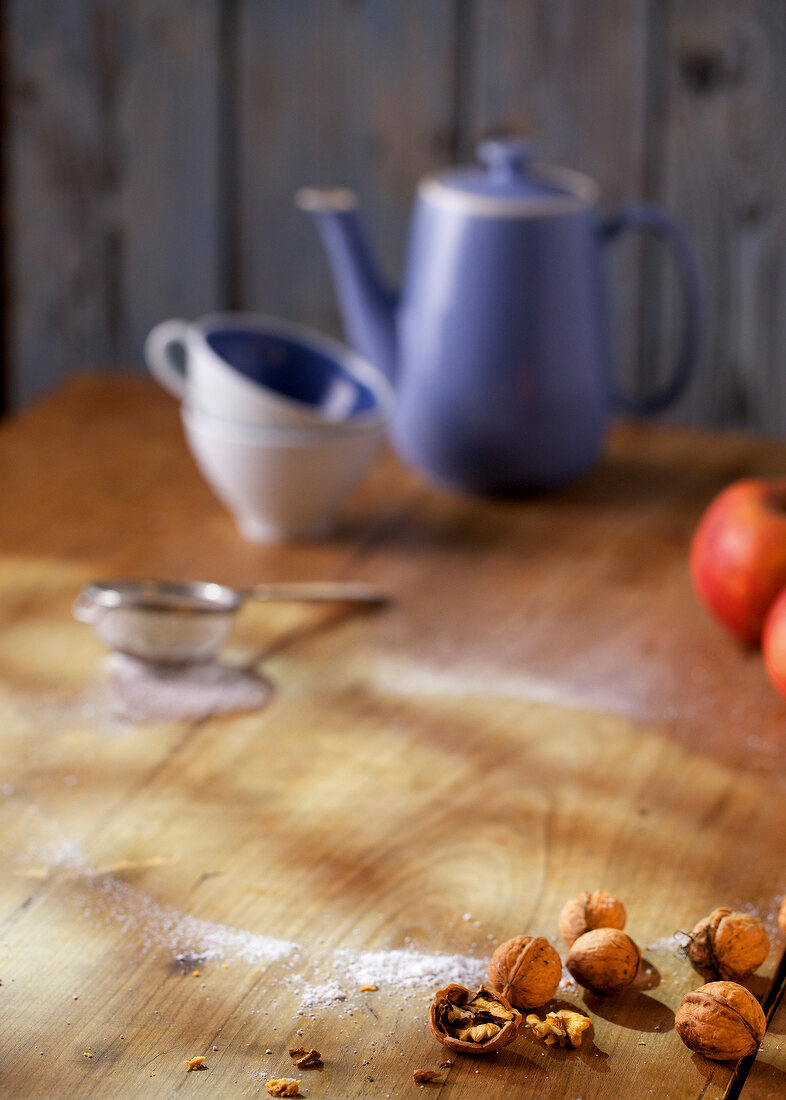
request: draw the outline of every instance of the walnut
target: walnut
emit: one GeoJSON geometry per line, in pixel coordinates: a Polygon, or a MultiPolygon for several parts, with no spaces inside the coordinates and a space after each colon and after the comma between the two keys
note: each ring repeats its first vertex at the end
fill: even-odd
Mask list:
{"type": "Polygon", "coordinates": [[[714,1060],[737,1060],[755,1052],[763,1039],[766,1028],[766,1020],[760,1004],[746,988],[730,981],[718,981],[707,984],[684,996],[675,1018],[676,1029],[684,1044],[695,1052],[714,1060]]]}
{"type": "Polygon", "coordinates": [[[320,1052],[313,1048],[307,1050],[304,1046],[289,1048],[289,1053],[294,1062],[295,1066],[300,1069],[315,1068],[322,1068],[324,1064],[320,1052]]]}
{"type": "Polygon", "coordinates": [[[566,959],[567,968],[578,983],[596,994],[607,995],[618,993],[631,984],[635,978],[641,961],[640,949],[628,934],[621,930],[609,928],[598,928],[585,933],[576,939],[566,959]]]}
{"type": "Polygon", "coordinates": [[[778,919],[778,923],[782,932],[786,933],[786,898],[785,896],[780,905],[778,919]]]}
{"type": "Polygon", "coordinates": [[[475,993],[460,985],[452,984],[436,993],[429,1012],[429,1025],[436,1038],[451,1050],[466,1053],[487,1053],[501,1049],[515,1038],[521,1019],[520,1013],[512,1007],[504,996],[482,987],[475,993]]]}
{"type": "Polygon", "coordinates": [[[543,1021],[537,1015],[531,1014],[526,1017],[526,1023],[532,1030],[538,1039],[542,1039],[548,1046],[557,1043],[561,1046],[570,1046],[576,1048],[581,1046],[583,1032],[591,1026],[591,1019],[582,1013],[564,1009],[549,1012],[543,1021]]]}
{"type": "Polygon", "coordinates": [[[278,1097],[296,1097],[300,1096],[300,1080],[292,1079],[280,1078],[282,1079],[271,1079],[266,1082],[266,1089],[271,1096],[278,1097]]]}
{"type": "Polygon", "coordinates": [[[626,921],[626,911],[624,905],[612,894],[599,888],[591,893],[584,891],[566,903],[559,916],[559,932],[570,947],[578,937],[588,931],[602,927],[624,929],[626,921]]]}
{"type": "Polygon", "coordinates": [[[752,974],[764,961],[769,951],[769,940],[763,924],[754,916],[720,907],[701,920],[691,931],[686,953],[694,968],[706,979],[713,981],[723,980],[738,981],[752,974]]]}
{"type": "Polygon", "coordinates": [[[557,952],[544,937],[519,936],[505,942],[496,949],[489,963],[487,980],[490,988],[504,996],[511,1004],[520,1009],[529,1009],[543,1005],[554,996],[562,976],[562,962],[557,952]]]}

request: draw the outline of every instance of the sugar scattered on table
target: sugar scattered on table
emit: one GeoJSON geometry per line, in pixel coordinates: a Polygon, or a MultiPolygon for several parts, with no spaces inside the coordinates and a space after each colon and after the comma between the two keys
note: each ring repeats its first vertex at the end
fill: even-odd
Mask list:
{"type": "Polygon", "coordinates": [[[267,705],[272,695],[272,688],[268,680],[253,671],[214,661],[184,666],[157,664],[141,661],[123,654],[112,654],[105,660],[115,706],[120,716],[133,721],[156,720],[188,720],[237,711],[255,710],[267,705]]]}

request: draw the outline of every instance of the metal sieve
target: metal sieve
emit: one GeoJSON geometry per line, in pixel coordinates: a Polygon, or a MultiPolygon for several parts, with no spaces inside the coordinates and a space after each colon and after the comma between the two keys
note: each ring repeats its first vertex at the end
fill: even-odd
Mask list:
{"type": "Polygon", "coordinates": [[[235,613],[248,598],[264,602],[338,602],[381,606],[389,601],[375,586],[359,582],[317,582],[261,584],[245,588],[236,588],[212,582],[176,582],[153,579],[96,580],[84,588],[73,605],[73,615],[77,620],[91,624],[100,640],[110,649],[145,661],[173,664],[186,664],[210,659],[229,634],[235,613]]]}

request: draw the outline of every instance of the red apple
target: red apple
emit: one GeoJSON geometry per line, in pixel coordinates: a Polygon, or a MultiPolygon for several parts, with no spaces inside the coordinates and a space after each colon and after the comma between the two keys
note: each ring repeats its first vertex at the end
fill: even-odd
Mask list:
{"type": "Polygon", "coordinates": [[[771,680],[780,693],[786,697],[786,588],[780,593],[771,607],[765,621],[762,638],[763,655],[766,669],[771,680]]]}
{"type": "Polygon", "coordinates": [[[697,593],[710,611],[727,629],[744,642],[754,644],[760,641],[765,618],[778,593],[786,586],[786,479],[756,479],[750,478],[732,483],[714,499],[702,517],[692,539],[690,557],[692,579],[697,593]]]}

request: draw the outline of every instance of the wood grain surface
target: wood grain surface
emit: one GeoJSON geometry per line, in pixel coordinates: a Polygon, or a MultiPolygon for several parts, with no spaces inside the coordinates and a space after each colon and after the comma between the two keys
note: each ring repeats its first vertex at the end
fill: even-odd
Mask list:
{"type": "MultiPolygon", "coordinates": [[[[495,943],[518,933],[547,935],[564,954],[556,919],[566,898],[600,885],[620,895],[647,963],[633,991],[609,1001],[565,983],[559,998],[590,1013],[594,1025],[580,1051],[546,1050],[526,1030],[510,1048],[485,1060],[454,1057],[439,1087],[449,1097],[723,1097],[735,1067],[689,1054],[674,1032],[673,1015],[684,993],[702,983],[679,953],[676,934],[718,904],[748,908],[766,920],[771,954],[749,987],[764,998],[784,949],[774,916],[785,889],[784,710],[754,652],[742,651],[715,627],[693,598],[686,569],[686,542],[702,508],[718,488],[737,475],[783,472],[786,449],[752,439],[620,426],[598,471],[569,490],[516,502],[462,498],[432,489],[387,456],[353,500],[342,529],[329,541],[285,547],[245,544],[198,476],[184,447],[175,405],[141,380],[85,378],[0,431],[3,519],[0,529],[0,1003],[5,1021],[0,1076],[8,1096],[265,1096],[264,1075],[293,1077],[289,1046],[318,1047],[325,1067],[300,1073],[304,1097],[414,1096],[413,1070],[437,1068],[445,1055],[424,1024],[433,985],[412,983],[413,970],[455,966],[480,975],[495,943]],[[396,600],[386,612],[246,606],[224,657],[267,677],[274,689],[263,709],[198,720],[132,722],[117,715],[104,653],[89,628],[72,620],[69,606],[82,584],[99,574],[205,577],[229,582],[354,577],[384,585],[396,600]],[[190,1074],[183,1062],[198,1055],[209,1068],[190,1074]]],[[[761,1055],[742,1083],[745,1100],[778,1096],[786,1086],[781,1017],[776,1012],[761,1055]]]]}

